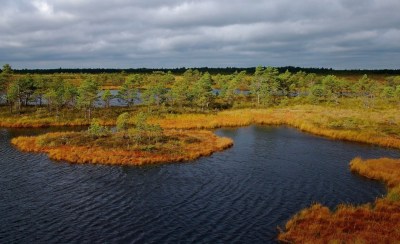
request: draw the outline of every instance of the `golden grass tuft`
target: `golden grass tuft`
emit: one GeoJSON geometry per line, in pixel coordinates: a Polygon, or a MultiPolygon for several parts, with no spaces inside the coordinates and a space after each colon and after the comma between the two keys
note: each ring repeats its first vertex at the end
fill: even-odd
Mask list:
{"type": "Polygon", "coordinates": [[[383,198],[379,198],[372,204],[365,204],[360,206],[340,205],[335,212],[331,212],[327,207],[317,204],[301,211],[288,221],[285,227],[286,231],[280,233],[278,239],[283,242],[294,243],[400,243],[400,160],[386,158],[365,160],[356,157],[350,164],[351,170],[371,179],[380,180],[384,181],[389,187],[389,193],[383,198]]]}
{"type": "Polygon", "coordinates": [[[127,142],[118,135],[114,135],[107,138],[87,139],[85,132],[58,132],[32,137],[19,137],[12,139],[12,144],[23,151],[32,152],[40,152],[47,153],[50,158],[56,160],[63,160],[75,163],[89,163],[131,165],[137,165],[161,163],[175,162],[193,160],[203,156],[207,156],[217,151],[221,151],[232,146],[233,142],[231,139],[218,137],[210,131],[198,131],[166,130],[165,134],[174,140],[156,144],[146,148],[139,145],[127,145],[127,142]]]}
{"type": "Polygon", "coordinates": [[[351,171],[358,173],[363,176],[367,177],[371,179],[384,181],[390,189],[395,187],[400,186],[400,159],[393,159],[387,158],[373,159],[363,160],[360,158],[356,158],[351,161],[350,166],[351,171]]]}

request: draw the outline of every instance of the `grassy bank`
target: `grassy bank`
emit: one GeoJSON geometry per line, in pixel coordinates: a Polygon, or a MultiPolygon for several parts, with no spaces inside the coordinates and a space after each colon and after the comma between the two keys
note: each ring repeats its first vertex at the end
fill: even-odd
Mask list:
{"type": "MultiPolygon", "coordinates": [[[[37,109],[34,107],[25,108],[21,113],[16,113],[10,114],[8,108],[3,106],[4,107],[0,107],[0,127],[15,128],[33,128],[50,127],[73,126],[83,126],[90,125],[90,120],[84,116],[84,112],[74,109],[68,109],[66,108],[59,111],[53,111],[49,112],[46,108],[37,109]]],[[[98,118],[103,125],[115,125],[117,116],[122,113],[128,111],[136,111],[131,109],[117,107],[112,109],[99,109],[93,110],[92,114],[93,118],[98,118]]]]}
{"type": "Polygon", "coordinates": [[[22,151],[33,152],[42,152],[47,154],[51,159],[58,160],[64,160],[75,163],[91,163],[112,164],[135,165],[176,162],[196,159],[230,147],[234,144],[231,139],[218,137],[209,131],[199,131],[164,130],[165,136],[157,142],[149,144],[142,144],[134,143],[125,138],[122,133],[118,133],[107,136],[96,138],[92,138],[85,132],[64,132],[50,133],[34,137],[19,137],[12,139],[12,143],[22,151]]]}
{"type": "Polygon", "coordinates": [[[287,222],[285,232],[279,234],[279,241],[294,243],[398,243],[400,240],[400,160],[384,158],[378,159],[364,160],[357,158],[350,163],[351,170],[364,176],[372,179],[384,181],[388,187],[388,194],[383,198],[379,198],[373,203],[359,206],[341,205],[333,212],[320,204],[316,204],[296,214],[291,220],[287,222]]]}
{"type": "Polygon", "coordinates": [[[386,147],[400,148],[400,115],[396,109],[379,110],[373,111],[346,109],[321,106],[302,105],[284,108],[264,109],[245,109],[224,111],[214,114],[194,114],[172,115],[166,115],[160,118],[154,118],[152,122],[159,124],[164,128],[201,129],[211,129],[223,127],[244,126],[252,124],[271,125],[288,125],[313,134],[328,137],[334,139],[367,143],[374,144],[386,147]]]}
{"type": "MultiPolygon", "coordinates": [[[[163,128],[176,129],[213,129],[223,127],[231,127],[244,126],[252,124],[275,125],[288,125],[310,133],[334,139],[368,143],[386,147],[400,148],[400,114],[396,108],[392,108],[375,110],[340,108],[326,106],[298,105],[282,108],[260,109],[247,109],[229,110],[215,113],[201,114],[176,114],[162,113],[150,118],[150,122],[158,124],[163,128]]],[[[63,112],[62,116],[55,117],[33,112],[11,117],[6,117],[4,110],[0,117],[0,126],[7,127],[29,127],[86,125],[91,124],[87,119],[83,119],[74,111],[63,112]]],[[[124,108],[114,108],[112,109],[100,109],[94,112],[94,118],[98,118],[101,124],[106,125],[114,125],[118,114],[127,111],[131,113],[133,118],[137,110],[131,110],[124,108]]],[[[131,124],[135,123],[132,119],[131,124]]]]}

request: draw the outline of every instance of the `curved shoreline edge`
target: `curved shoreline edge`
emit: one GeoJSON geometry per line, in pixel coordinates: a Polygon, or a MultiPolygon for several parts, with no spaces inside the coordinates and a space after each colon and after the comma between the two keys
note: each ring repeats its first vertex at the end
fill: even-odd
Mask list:
{"type": "Polygon", "coordinates": [[[219,137],[209,131],[203,131],[198,130],[194,131],[179,132],[175,131],[168,131],[168,133],[179,137],[189,135],[194,138],[194,142],[186,143],[183,140],[179,142],[179,145],[174,147],[174,151],[160,150],[151,151],[135,150],[125,150],[118,146],[109,148],[98,146],[70,145],[51,145],[42,146],[39,141],[45,136],[56,138],[66,137],[77,132],[61,132],[49,133],[42,135],[28,137],[24,136],[13,138],[11,143],[19,149],[26,152],[46,153],[51,159],[58,160],[64,160],[73,163],[88,163],[114,165],[139,165],[177,162],[194,160],[204,156],[208,156],[216,152],[227,149],[233,145],[232,139],[224,137],[219,137]]]}
{"type": "MultiPolygon", "coordinates": [[[[236,127],[247,126],[252,124],[265,125],[284,125],[293,127],[305,132],[337,140],[341,140],[372,144],[380,146],[400,149],[400,129],[394,135],[380,129],[381,125],[390,128],[396,128],[400,122],[400,117],[398,114],[393,120],[392,115],[396,115],[396,110],[378,111],[370,111],[354,110],[338,108],[327,108],[319,106],[296,106],[288,108],[262,109],[243,109],[223,111],[215,114],[192,114],[164,115],[160,118],[150,118],[150,123],[158,124],[165,129],[215,129],[225,127],[236,127]],[[355,125],[362,122],[366,124],[363,128],[359,128],[355,125]],[[333,126],[326,126],[327,123],[333,123],[333,126]]],[[[35,128],[55,126],[83,126],[91,124],[86,120],[61,121],[53,121],[49,118],[38,119],[30,121],[26,116],[21,119],[4,119],[0,120],[0,127],[19,128],[35,128]]],[[[100,124],[110,126],[115,125],[115,120],[107,120],[99,118],[100,124]]]]}
{"type": "Polygon", "coordinates": [[[397,243],[400,239],[400,159],[393,159],[385,158],[364,160],[360,158],[356,158],[351,161],[350,166],[351,171],[359,174],[370,179],[383,181],[388,186],[388,194],[382,198],[377,198],[374,203],[365,204],[358,206],[354,206],[346,204],[339,205],[335,211],[331,211],[326,207],[319,204],[315,204],[301,211],[295,215],[286,223],[285,230],[280,232],[277,240],[287,243],[393,243],[397,243]]]}

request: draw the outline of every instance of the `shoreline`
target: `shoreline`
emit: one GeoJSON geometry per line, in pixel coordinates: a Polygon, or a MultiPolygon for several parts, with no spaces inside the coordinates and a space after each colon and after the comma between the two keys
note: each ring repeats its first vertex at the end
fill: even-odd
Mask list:
{"type": "MultiPolygon", "coordinates": [[[[25,152],[46,153],[50,158],[58,161],[63,160],[73,163],[86,163],[116,165],[137,165],[178,162],[194,160],[204,156],[209,156],[215,152],[222,151],[234,145],[230,138],[220,137],[209,131],[188,131],[184,132],[171,130],[165,132],[169,136],[173,136],[177,138],[174,144],[168,142],[164,145],[155,145],[156,149],[150,149],[151,151],[136,149],[124,149],[122,145],[118,144],[108,148],[107,147],[73,144],[68,145],[63,142],[57,146],[57,139],[62,138],[67,138],[76,135],[82,137],[82,132],[55,132],[37,136],[32,136],[28,137],[24,136],[17,137],[12,139],[11,143],[20,150],[25,152]],[[40,145],[44,138],[49,141],[48,145],[40,145]]],[[[100,138],[97,140],[106,140],[109,138],[100,138]]]]}
{"type": "MultiPolygon", "coordinates": [[[[356,110],[328,108],[317,106],[294,106],[296,107],[265,109],[243,109],[222,111],[214,114],[165,114],[158,118],[150,118],[149,123],[158,124],[165,129],[215,129],[225,127],[238,127],[247,126],[252,124],[263,125],[284,125],[296,128],[302,131],[336,140],[343,140],[371,144],[380,146],[400,149],[400,131],[395,123],[387,122],[390,118],[387,114],[394,111],[390,110],[382,112],[373,112],[373,118],[367,111],[368,117],[360,110],[356,110]],[[383,123],[387,123],[385,130],[399,130],[392,135],[379,128],[383,123]],[[356,123],[361,121],[367,125],[360,126],[356,123]],[[334,124],[328,127],[327,124],[334,124]],[[382,118],[384,114],[387,118],[382,118]]],[[[50,118],[40,119],[29,121],[29,116],[24,116],[20,119],[8,119],[0,121],[0,127],[13,128],[34,128],[71,126],[88,126],[90,122],[83,119],[77,119],[69,121],[54,121],[50,118]]],[[[115,119],[106,119],[98,118],[101,125],[111,126],[115,125],[115,119]]],[[[394,120],[400,122],[400,116],[394,120]]]]}
{"type": "MultiPolygon", "coordinates": [[[[285,126],[291,127],[301,131],[335,140],[363,143],[385,147],[400,149],[400,135],[397,128],[400,123],[400,116],[392,109],[380,111],[367,111],[338,108],[330,108],[312,105],[281,108],[259,109],[243,109],[222,111],[214,114],[165,114],[158,118],[153,117],[149,119],[149,123],[158,124],[166,130],[180,130],[193,132],[206,129],[215,129],[225,127],[240,127],[254,124],[258,125],[285,126]]],[[[372,179],[385,181],[389,188],[388,194],[383,198],[379,198],[375,202],[358,206],[339,205],[337,210],[333,212],[320,204],[316,204],[306,209],[301,211],[286,223],[286,231],[279,234],[278,240],[285,242],[308,242],[323,243],[327,241],[358,241],[361,231],[365,231],[382,224],[377,219],[388,215],[399,216],[395,221],[384,223],[382,230],[389,229],[393,230],[400,229],[400,214],[400,197],[395,201],[389,200],[395,196],[400,195],[400,181],[394,187],[387,182],[387,177],[380,174],[372,165],[381,165],[381,170],[387,168],[391,169],[393,163],[400,165],[400,159],[377,159],[363,160],[356,158],[351,161],[351,171],[372,179]],[[326,233],[322,231],[332,229],[336,232],[326,233]],[[373,216],[362,223],[362,216],[367,218],[373,216]],[[347,222],[359,227],[353,229],[347,222]],[[351,216],[343,221],[345,215],[351,216]],[[368,165],[365,171],[364,163],[368,165]],[[310,223],[307,227],[304,223],[310,223]]],[[[117,155],[124,153],[114,151],[113,161],[119,164],[141,165],[147,163],[177,162],[196,159],[202,156],[207,156],[216,151],[221,151],[232,145],[228,143],[218,149],[185,157],[177,157],[171,160],[156,157],[151,161],[142,160],[136,163],[121,160],[117,155]]],[[[56,149],[34,149],[30,151],[47,153],[51,159],[72,161],[65,157],[60,156],[56,149]]],[[[74,156],[84,150],[91,150],[90,154],[102,154],[100,148],[82,148],[66,148],[62,149],[72,151],[74,156]]],[[[362,232],[362,241],[371,242],[368,238],[372,238],[375,233],[362,232]]],[[[381,235],[382,240],[400,240],[400,234],[388,237],[397,239],[385,239],[385,234],[381,235]]],[[[112,120],[104,120],[99,122],[104,125],[114,125],[112,120]]],[[[84,163],[89,160],[75,157],[77,162],[84,163]]],[[[98,158],[91,163],[103,163],[98,158]]],[[[16,143],[14,137],[13,142],[19,147],[24,143],[16,143]]],[[[28,140],[27,145],[35,143],[28,140]]],[[[400,166],[398,171],[400,179],[400,166]]],[[[26,147],[23,151],[29,151],[26,147]]]]}
{"type": "Polygon", "coordinates": [[[381,198],[377,198],[374,202],[355,206],[347,204],[342,204],[338,206],[336,210],[332,211],[328,208],[318,203],[300,211],[286,222],[285,230],[281,230],[278,236],[278,240],[285,243],[328,243],[332,242],[345,243],[376,243],[377,241],[385,243],[394,243],[400,241],[400,159],[393,159],[385,158],[364,160],[360,158],[356,158],[351,161],[350,166],[351,171],[369,179],[383,181],[388,188],[387,194],[381,198]]]}

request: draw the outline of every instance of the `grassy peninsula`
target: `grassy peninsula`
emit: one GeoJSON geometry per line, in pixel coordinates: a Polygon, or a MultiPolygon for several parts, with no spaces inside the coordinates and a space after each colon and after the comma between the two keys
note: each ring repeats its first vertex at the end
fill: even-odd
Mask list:
{"type": "Polygon", "coordinates": [[[286,231],[279,234],[279,240],[283,242],[292,243],[397,243],[400,239],[400,160],[384,158],[363,160],[359,157],[351,161],[350,166],[352,171],[368,178],[378,180],[384,181],[388,187],[388,193],[385,197],[376,199],[376,202],[358,206],[354,206],[345,204],[338,206],[336,210],[332,212],[326,207],[319,204],[315,204],[309,208],[303,210],[297,214],[290,220],[286,223],[286,231]]]}
{"type": "Polygon", "coordinates": [[[117,119],[115,131],[103,126],[96,120],[93,121],[87,131],[75,132],[61,132],[49,133],[33,137],[19,137],[12,139],[12,143],[21,150],[29,152],[43,152],[48,154],[50,158],[57,160],[65,160],[74,163],[95,163],[108,164],[135,165],[176,162],[196,159],[200,157],[209,155],[214,152],[223,150],[233,145],[232,139],[218,137],[210,131],[198,130],[177,130],[169,129],[165,130],[156,124],[148,124],[146,114],[140,113],[135,117],[135,127],[130,127],[128,123],[130,116],[128,113],[122,113],[117,119]]]}
{"type": "MultiPolygon", "coordinates": [[[[394,125],[400,124],[400,116],[395,109],[368,111],[353,109],[311,105],[299,105],[290,107],[267,109],[243,109],[204,114],[162,114],[146,117],[146,122],[139,120],[135,112],[125,112],[124,127],[132,127],[131,133],[123,132],[94,136],[86,132],[53,133],[40,136],[35,138],[25,137],[16,138],[11,142],[21,150],[33,152],[47,152],[50,158],[78,163],[133,164],[138,164],[168,162],[190,160],[222,150],[232,145],[232,141],[225,138],[219,138],[209,131],[199,131],[206,129],[213,129],[223,127],[231,127],[246,126],[251,124],[292,126],[306,132],[335,139],[360,142],[395,148],[400,148],[400,128],[394,125]],[[132,139],[138,137],[138,133],[144,133],[141,137],[148,140],[132,139]],[[146,128],[141,132],[133,128],[146,128]],[[149,127],[149,125],[156,125],[159,127],[149,127]],[[151,128],[158,128],[158,132],[153,130],[151,128]]],[[[118,125],[118,119],[108,120],[104,117],[96,121],[101,125],[118,125]]],[[[41,125],[38,121],[36,125],[41,125]]],[[[86,123],[76,123],[81,125],[86,123]]]]}
{"type": "Polygon", "coordinates": [[[202,131],[198,130],[194,131],[166,130],[163,136],[156,142],[139,144],[119,133],[95,138],[93,138],[85,132],[64,132],[50,133],[34,137],[20,137],[12,139],[12,143],[22,151],[46,153],[51,159],[58,160],[65,160],[74,163],[95,163],[115,165],[136,165],[160,163],[166,163],[193,160],[203,156],[207,156],[217,151],[221,151],[233,145],[232,139],[226,138],[222,138],[218,137],[209,131],[202,131]]]}

